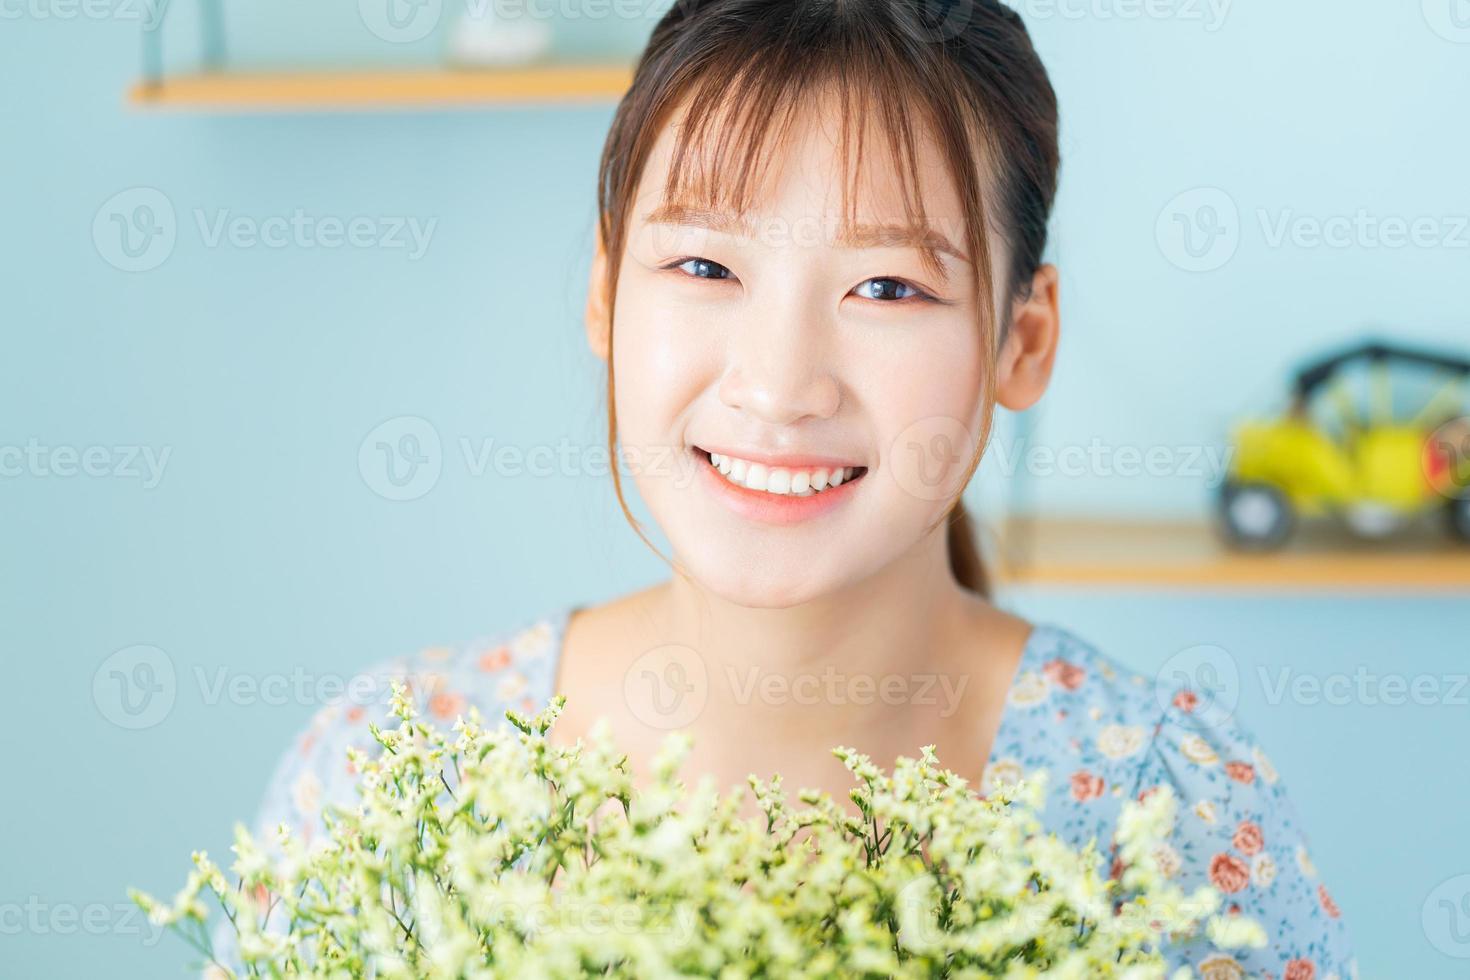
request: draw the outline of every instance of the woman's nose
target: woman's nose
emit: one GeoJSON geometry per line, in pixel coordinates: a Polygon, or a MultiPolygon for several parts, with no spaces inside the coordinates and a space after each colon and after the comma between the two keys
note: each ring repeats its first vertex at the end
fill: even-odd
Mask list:
{"type": "Polygon", "coordinates": [[[828,329],[810,314],[769,309],[751,311],[751,320],[737,332],[730,346],[730,361],[719,388],[721,401],[772,425],[792,424],[804,418],[828,419],[836,413],[841,395],[825,338],[828,329]]]}

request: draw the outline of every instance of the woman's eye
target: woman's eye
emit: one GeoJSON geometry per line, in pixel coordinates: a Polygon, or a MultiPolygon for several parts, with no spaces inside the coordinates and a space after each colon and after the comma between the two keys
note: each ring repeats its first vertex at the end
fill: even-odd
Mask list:
{"type": "Polygon", "coordinates": [[[855,293],[863,298],[884,301],[895,301],[923,296],[920,291],[903,280],[879,277],[866,280],[855,289],[855,293]]]}
{"type": "Polygon", "coordinates": [[[699,258],[691,258],[673,266],[691,277],[710,279],[725,279],[732,278],[732,274],[729,269],[715,262],[699,258]]]}

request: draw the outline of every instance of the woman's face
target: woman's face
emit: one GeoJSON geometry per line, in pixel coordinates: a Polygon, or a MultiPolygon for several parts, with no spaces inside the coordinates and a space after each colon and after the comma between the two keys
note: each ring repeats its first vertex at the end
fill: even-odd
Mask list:
{"type": "Polygon", "coordinates": [[[791,130],[745,216],[667,200],[664,190],[675,137],[671,125],[656,142],[634,200],[618,279],[613,347],[617,423],[627,470],[681,563],[700,584],[732,602],[749,607],[789,607],[870,577],[919,545],[959,491],[977,444],[983,404],[981,316],[965,241],[962,206],[936,145],[920,143],[918,186],[927,227],[911,228],[885,139],[870,132],[856,183],[856,228],[841,220],[846,159],[820,113],[810,111],[791,130]],[[937,248],[938,269],[924,259],[924,244],[937,248]]]}

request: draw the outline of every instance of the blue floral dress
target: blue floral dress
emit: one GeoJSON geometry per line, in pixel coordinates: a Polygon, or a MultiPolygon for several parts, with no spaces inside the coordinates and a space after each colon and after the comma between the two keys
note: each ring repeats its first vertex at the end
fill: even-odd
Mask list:
{"type": "MultiPolygon", "coordinates": [[[[1171,966],[1189,966],[1205,980],[1263,977],[1272,980],[1337,980],[1358,975],[1341,914],[1310,859],[1308,843],[1279,775],[1258,744],[1227,715],[1203,710],[1200,697],[1186,687],[1170,690],[1123,667],[1062,627],[1044,623],[1034,626],[1021,659],[983,779],[987,786],[1042,768],[1051,774],[1043,822],[1075,848],[1095,838],[1104,850],[1110,844],[1122,802],[1169,784],[1181,804],[1176,829],[1159,856],[1187,891],[1208,881],[1223,894],[1226,910],[1250,916],[1264,926],[1269,942],[1261,949],[1223,951],[1202,936],[1166,949],[1171,966]]],[[[320,813],[328,803],[355,804],[354,779],[346,748],[375,749],[366,723],[383,720],[391,679],[405,679],[422,714],[446,727],[474,704],[489,722],[508,708],[537,712],[550,697],[565,626],[576,607],[569,608],[457,648],[436,647],[378,666],[349,685],[347,698],[321,709],[283,757],[269,785],[255,828],[257,840],[268,843],[281,822],[306,842],[322,832],[320,813]]],[[[221,954],[230,952],[223,930],[215,935],[221,954]]]]}

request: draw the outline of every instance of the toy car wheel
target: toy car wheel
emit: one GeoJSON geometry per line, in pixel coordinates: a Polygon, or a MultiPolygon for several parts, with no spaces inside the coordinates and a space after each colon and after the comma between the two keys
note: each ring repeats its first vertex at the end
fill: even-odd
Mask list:
{"type": "Polygon", "coordinates": [[[1462,541],[1470,542],[1470,496],[1463,496],[1450,500],[1448,507],[1448,514],[1451,532],[1462,541]]]}
{"type": "Polygon", "coordinates": [[[1278,547],[1288,538],[1294,523],[1293,509],[1285,496],[1277,487],[1262,483],[1229,483],[1223,488],[1220,499],[1220,517],[1225,536],[1230,543],[1242,548],[1265,549],[1278,547]]]}

